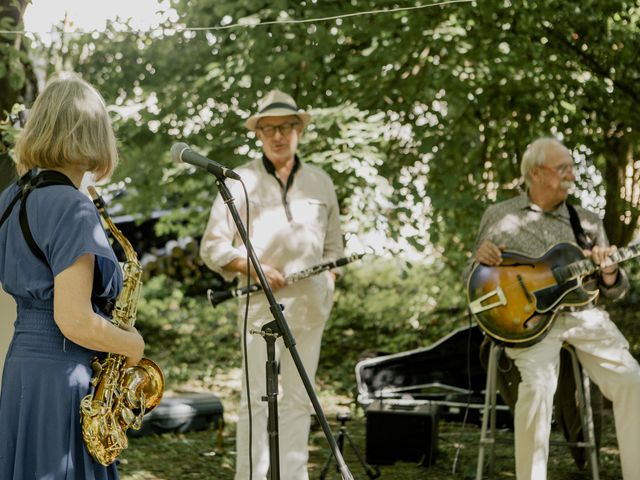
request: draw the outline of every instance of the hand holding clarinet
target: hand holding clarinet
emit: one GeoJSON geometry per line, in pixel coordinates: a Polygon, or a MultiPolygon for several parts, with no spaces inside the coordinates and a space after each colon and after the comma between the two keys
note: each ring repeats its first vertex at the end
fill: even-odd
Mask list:
{"type": "MultiPolygon", "coordinates": [[[[361,258],[366,254],[360,253],[340,258],[334,261],[326,262],[292,274],[284,277],[284,286],[334,268],[338,268],[361,258]]],[[[207,296],[211,304],[214,308],[219,304],[231,298],[238,297],[262,290],[262,286],[256,282],[248,286],[229,289],[227,290],[207,290],[207,296]]]]}

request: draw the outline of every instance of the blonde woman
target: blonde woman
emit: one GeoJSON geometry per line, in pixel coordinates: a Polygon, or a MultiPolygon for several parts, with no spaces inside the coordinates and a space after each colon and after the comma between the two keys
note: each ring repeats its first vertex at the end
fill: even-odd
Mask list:
{"type": "Polygon", "coordinates": [[[0,216],[5,217],[0,229],[0,282],[17,303],[15,331],[5,362],[0,397],[0,480],[111,480],[119,479],[115,464],[105,468],[90,457],[83,443],[79,417],[80,401],[89,391],[91,358],[98,352],[110,352],[125,355],[130,366],[136,364],[143,355],[144,341],[135,329],[121,330],[107,321],[109,307],[122,288],[122,273],[93,204],[78,188],[86,172],[93,172],[98,179],[111,175],[117,161],[115,138],[103,100],[95,89],[75,75],[67,74],[51,79],[36,100],[15,149],[18,173],[32,172],[42,177],[53,176],[65,183],[32,189],[25,200],[21,182],[16,182],[0,194],[0,216]],[[21,219],[23,215],[28,219],[26,228],[21,219]]]}

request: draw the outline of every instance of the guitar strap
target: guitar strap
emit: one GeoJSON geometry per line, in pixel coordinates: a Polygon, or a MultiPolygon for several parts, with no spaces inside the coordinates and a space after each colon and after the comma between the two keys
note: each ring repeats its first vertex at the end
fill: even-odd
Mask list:
{"type": "Polygon", "coordinates": [[[576,240],[579,246],[584,249],[589,250],[594,246],[584,231],[581,225],[580,219],[574,206],[569,203],[566,203],[567,208],[569,213],[570,221],[576,240]]]}

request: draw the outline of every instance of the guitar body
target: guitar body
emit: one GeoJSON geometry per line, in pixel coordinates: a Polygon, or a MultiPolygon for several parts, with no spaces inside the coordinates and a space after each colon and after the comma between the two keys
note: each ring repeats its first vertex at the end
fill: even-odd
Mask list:
{"type": "Polygon", "coordinates": [[[506,251],[502,253],[503,261],[499,266],[476,265],[469,278],[467,291],[470,308],[481,328],[495,340],[513,347],[523,347],[532,345],[545,336],[553,322],[558,308],[565,306],[575,306],[587,304],[598,296],[598,291],[589,291],[582,288],[582,278],[573,278],[566,281],[560,280],[557,269],[585,258],[580,248],[572,243],[561,243],[554,246],[539,258],[532,258],[513,251],[506,251]]]}

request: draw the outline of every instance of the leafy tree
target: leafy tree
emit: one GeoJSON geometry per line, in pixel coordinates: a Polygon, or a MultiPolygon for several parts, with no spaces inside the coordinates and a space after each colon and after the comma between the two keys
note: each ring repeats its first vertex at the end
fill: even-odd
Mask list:
{"type": "MultiPolygon", "coordinates": [[[[393,187],[392,204],[409,195],[416,201],[430,197],[431,240],[463,254],[468,250],[477,215],[455,216],[456,211],[480,212],[486,203],[513,192],[519,157],[532,137],[553,133],[583,153],[580,186],[587,191],[606,196],[606,225],[614,241],[626,243],[637,221],[637,196],[628,183],[633,180],[638,112],[627,107],[638,97],[636,61],[638,5],[631,1],[569,3],[556,0],[459,4],[327,21],[227,28],[232,23],[247,25],[294,18],[309,19],[398,6],[393,2],[272,2],[244,1],[234,3],[176,1],[179,22],[166,23],[164,33],[118,33],[122,26],[112,25],[103,38],[76,41],[76,67],[94,81],[121,112],[136,109],[135,114],[118,122],[124,156],[132,160],[121,175],[131,177],[142,196],[161,182],[166,187],[157,209],[183,200],[203,208],[211,194],[187,167],[171,165],[166,152],[171,142],[182,139],[233,167],[256,153],[255,146],[246,142],[241,125],[260,93],[275,87],[292,92],[303,107],[330,109],[349,104],[365,119],[376,118],[386,130],[375,172],[393,187]],[[182,31],[183,26],[220,28],[206,31],[182,31]],[[589,172],[600,172],[601,181],[589,172]]],[[[318,125],[313,134],[338,138],[345,134],[344,121],[353,122],[352,133],[368,123],[336,116],[334,129],[322,131],[318,125]]],[[[339,185],[343,198],[351,197],[353,184],[341,175],[341,162],[324,163],[339,185]]],[[[349,136],[350,143],[339,142],[340,150],[325,150],[323,159],[341,158],[359,149],[360,140],[349,136]]],[[[388,211],[389,227],[405,225],[406,210],[388,211]]],[[[425,236],[422,228],[414,236],[425,236]]]]}
{"type": "MultiPolygon", "coordinates": [[[[519,160],[527,144],[538,135],[556,135],[577,153],[579,200],[602,212],[612,242],[625,245],[634,232],[638,217],[638,110],[630,107],[638,99],[638,0],[566,2],[559,0],[475,2],[435,6],[368,0],[312,2],[183,0],[174,2],[161,31],[130,33],[127,24],[113,23],[102,36],[77,35],[68,38],[63,59],[99,87],[114,111],[123,160],[116,179],[128,185],[124,206],[128,212],[172,211],[159,222],[158,233],[199,236],[216,188],[212,178],[187,166],[173,164],[168,153],[171,143],[182,140],[231,168],[259,154],[259,147],[241,125],[255,106],[255,98],[273,87],[292,92],[301,107],[311,109],[316,118],[302,145],[304,159],[319,164],[331,174],[337,186],[348,237],[379,231],[391,240],[393,252],[415,249],[431,259],[441,257],[451,272],[460,272],[470,253],[479,218],[487,204],[518,192],[519,160]],[[397,11],[372,15],[354,15],[359,12],[385,9],[397,11]],[[353,14],[341,19],[311,20],[353,14]],[[305,22],[273,23],[302,18],[305,22]]],[[[462,281],[442,294],[464,302],[462,281]]]]}
{"type": "MultiPolygon", "coordinates": [[[[13,124],[17,121],[17,114],[22,108],[19,104],[32,92],[35,82],[27,55],[26,39],[20,34],[0,34],[0,192],[14,179],[15,171],[8,150],[14,142],[16,130],[13,124]]],[[[0,30],[6,31],[22,29],[22,19],[24,11],[30,0],[0,0],[0,30]]]]}
{"type": "MultiPolygon", "coordinates": [[[[378,351],[400,351],[425,345],[464,322],[461,271],[469,257],[480,216],[488,204],[519,192],[519,161],[528,143],[540,135],[555,135],[573,149],[578,163],[577,200],[602,213],[611,241],[620,245],[627,243],[637,226],[639,210],[638,78],[639,0],[594,1],[535,0],[461,3],[435,6],[392,0],[263,1],[173,0],[161,30],[131,33],[128,23],[112,22],[102,35],[63,35],[61,42],[50,47],[38,46],[36,53],[47,57],[49,69],[73,68],[98,87],[113,111],[123,161],[111,188],[126,186],[126,195],[118,198],[126,212],[145,218],[153,211],[168,211],[157,225],[157,234],[199,237],[216,189],[213,178],[184,164],[174,164],[169,155],[170,144],[180,141],[232,168],[260,154],[259,144],[242,126],[261,94],[275,87],[292,93],[300,106],[315,115],[301,146],[303,159],[324,167],[336,183],[348,240],[386,237],[392,254],[419,252],[421,264],[374,262],[346,274],[326,336],[323,360],[328,376],[351,369],[365,345],[378,351]],[[365,15],[356,13],[384,9],[397,11],[365,15]],[[353,14],[342,19],[312,20],[353,14]]],[[[160,359],[178,358],[170,373],[181,382],[198,362],[198,352],[213,349],[220,338],[204,335],[192,343],[182,334],[211,329],[237,342],[231,307],[212,314],[203,299],[184,296],[185,284],[160,276],[148,280],[139,316],[160,359]],[[178,343],[181,357],[168,349],[178,343]]],[[[223,364],[237,363],[237,350],[224,349],[223,364]]],[[[635,324],[624,316],[630,334],[635,324]]]]}

